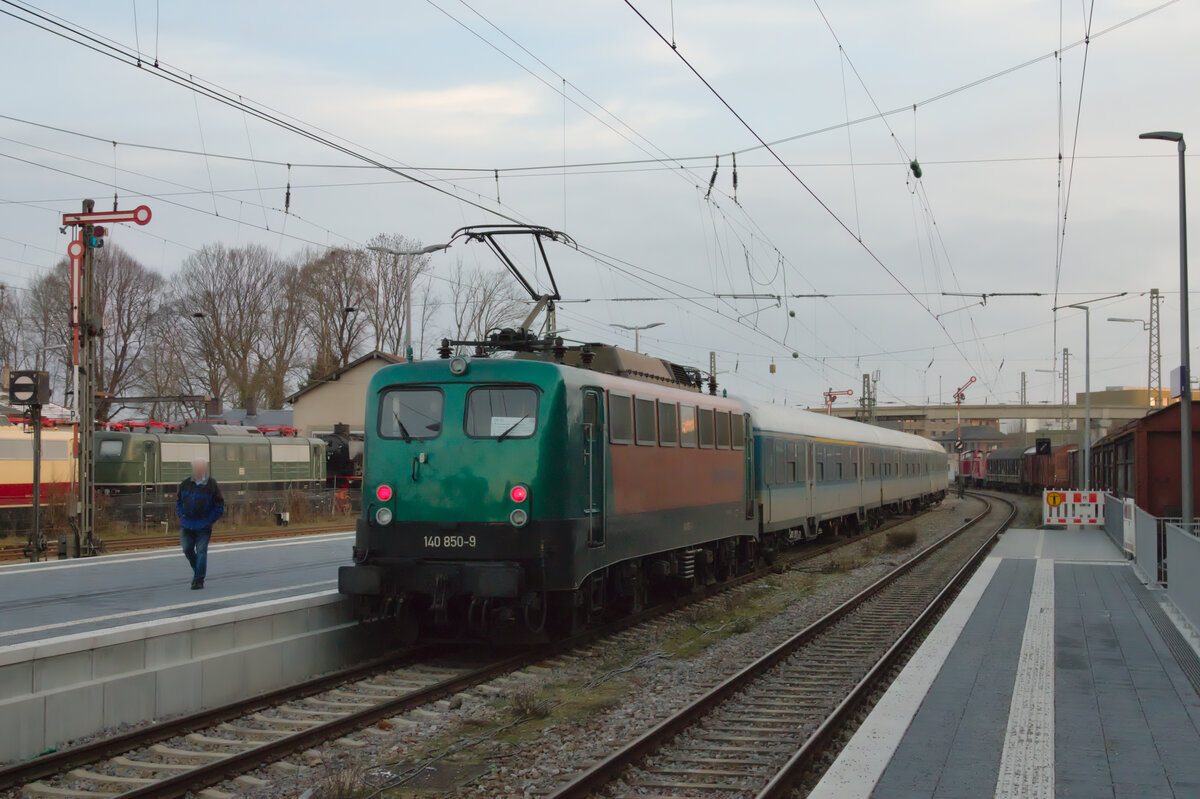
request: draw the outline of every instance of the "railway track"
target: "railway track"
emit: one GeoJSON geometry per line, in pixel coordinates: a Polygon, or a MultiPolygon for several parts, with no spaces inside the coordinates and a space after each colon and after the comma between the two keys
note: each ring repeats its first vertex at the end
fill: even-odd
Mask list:
{"type": "Polygon", "coordinates": [[[988,504],[985,510],[955,531],[926,548],[822,618],[699,697],[672,716],[554,791],[553,799],[588,797],[736,796],[763,799],[787,796],[863,703],[885,683],[890,672],[961,587],[997,537],[1016,516],[1017,505],[1001,497],[978,495],[988,504]]]}
{"type": "MultiPolygon", "coordinates": [[[[353,520],[330,524],[280,527],[242,532],[217,533],[212,536],[211,543],[217,544],[274,539],[316,534],[351,531],[353,527],[353,520]]],[[[179,535],[104,540],[104,550],[106,554],[177,546],[179,542],[179,535]]],[[[25,560],[25,541],[0,546],[0,563],[25,560]]],[[[50,540],[44,558],[52,560],[58,557],[57,540],[50,540]]]]}
{"type": "MultiPolygon", "coordinates": [[[[442,645],[424,646],[236,703],[138,729],[0,769],[0,792],[16,790],[23,796],[51,799],[96,799],[119,796],[125,799],[163,799],[199,793],[216,799],[229,794],[205,788],[230,782],[245,789],[259,786],[261,781],[240,774],[279,762],[293,754],[364,729],[383,719],[413,710],[609,636],[750,583],[779,571],[864,539],[860,536],[800,549],[783,557],[779,562],[559,642],[480,662],[464,655],[462,649],[442,645]]],[[[914,518],[908,516],[889,521],[870,534],[875,535],[914,518]]]]}

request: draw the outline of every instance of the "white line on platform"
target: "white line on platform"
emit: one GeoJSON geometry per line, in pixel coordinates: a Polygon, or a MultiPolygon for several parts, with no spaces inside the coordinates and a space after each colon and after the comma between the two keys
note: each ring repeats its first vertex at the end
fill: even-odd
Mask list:
{"type": "MultiPolygon", "coordinates": [[[[177,557],[179,552],[178,545],[169,547],[147,550],[140,553],[125,553],[59,561],[55,560],[38,563],[13,563],[0,565],[0,571],[27,570],[38,570],[39,574],[43,572],[99,565],[112,565],[177,557]]],[[[210,544],[209,551],[248,551],[325,542],[351,537],[354,533],[348,531],[335,533],[314,535],[305,535],[282,540],[210,544]]]]}
{"type": "Polygon", "coordinates": [[[867,799],[872,793],[937,675],[995,573],[1001,559],[989,556],[984,561],[888,690],[810,794],[808,799],[867,799]]]}
{"type": "Polygon", "coordinates": [[[321,581],[220,597],[192,602],[148,608],[107,615],[0,632],[0,638],[59,629],[77,627],[95,623],[184,609],[195,609],[201,606],[245,599],[279,593],[332,585],[336,584],[336,580],[321,581]]]}
{"type": "Polygon", "coordinates": [[[1018,664],[995,792],[995,799],[1053,799],[1055,792],[1054,663],[1054,561],[1038,559],[1018,664]]]}

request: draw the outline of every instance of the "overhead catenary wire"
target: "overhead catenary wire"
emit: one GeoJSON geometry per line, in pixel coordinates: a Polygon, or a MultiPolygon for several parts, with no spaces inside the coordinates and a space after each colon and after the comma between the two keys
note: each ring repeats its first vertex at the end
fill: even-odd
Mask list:
{"type": "MultiPolygon", "coordinates": [[[[854,233],[831,207],[820,198],[796,172],[786,165],[786,163],[749,123],[738,113],[712,85],[689,61],[677,47],[671,49],[685,65],[709,90],[718,100],[785,169],[800,186],[852,237],[874,262],[878,264],[911,298],[925,309],[928,314],[949,337],[949,333],[930,308],[921,301],[883,260],[866,244],[858,240],[854,233]]],[[[670,44],[660,31],[644,16],[630,0],[625,0],[626,5],[666,44],[670,44]]],[[[960,354],[969,365],[971,359],[960,349],[960,354]]]]}

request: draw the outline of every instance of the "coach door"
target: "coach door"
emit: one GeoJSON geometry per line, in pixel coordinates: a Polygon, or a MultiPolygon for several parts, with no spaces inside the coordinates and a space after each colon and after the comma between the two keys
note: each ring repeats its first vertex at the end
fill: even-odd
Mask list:
{"type": "Polygon", "coordinates": [[[604,414],[603,394],[600,389],[589,388],[584,390],[583,428],[584,446],[584,467],[588,485],[587,504],[584,511],[589,521],[588,546],[602,546],[605,541],[605,488],[606,480],[604,414]]]}

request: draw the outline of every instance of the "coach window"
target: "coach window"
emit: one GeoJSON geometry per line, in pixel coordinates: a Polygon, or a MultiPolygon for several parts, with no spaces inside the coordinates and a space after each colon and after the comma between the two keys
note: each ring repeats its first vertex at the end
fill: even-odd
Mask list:
{"type": "Polygon", "coordinates": [[[776,439],[774,445],[774,481],[778,484],[784,484],[789,482],[788,478],[786,454],[787,442],[780,439],[776,439]]]}
{"type": "Polygon", "coordinates": [[[762,446],[762,454],[759,465],[763,479],[764,484],[770,485],[774,483],[773,460],[774,448],[773,443],[773,439],[765,436],[761,438],[762,446]]]}
{"type": "Polygon", "coordinates": [[[731,416],[732,434],[732,447],[736,450],[742,450],[745,446],[745,436],[747,421],[747,417],[740,415],[731,416]]]}
{"type": "MultiPolygon", "coordinates": [[[[788,442],[788,474],[789,482],[794,483],[799,482],[799,478],[797,464],[797,442],[788,442]]],[[[803,444],[799,445],[801,452],[803,449],[803,444]]]]}
{"type": "Polygon", "coordinates": [[[714,411],[712,409],[700,408],[698,414],[699,447],[712,449],[714,445],[714,424],[713,415],[714,411]]]}
{"type": "Polygon", "coordinates": [[[609,396],[609,419],[610,441],[615,444],[631,444],[633,440],[633,420],[631,408],[631,397],[612,393],[609,396]]]}
{"type": "Polygon", "coordinates": [[[697,446],[697,431],[696,410],[695,406],[685,405],[679,405],[680,446],[693,448],[697,446]]]}
{"type": "Polygon", "coordinates": [[[717,411],[716,414],[716,444],[719,449],[729,449],[731,444],[730,433],[730,412],[717,411]]]}
{"type": "Polygon", "coordinates": [[[676,446],[678,437],[677,430],[677,404],[660,401],[658,406],[659,443],[663,446],[676,446]]]}
{"type": "Polygon", "coordinates": [[[824,482],[826,473],[825,460],[825,455],[826,449],[823,445],[814,447],[815,457],[815,466],[816,472],[815,477],[817,482],[824,482]]]}
{"type": "Polygon", "coordinates": [[[797,442],[797,458],[798,464],[797,475],[799,482],[805,482],[808,476],[807,474],[808,470],[807,466],[808,462],[808,445],[803,442],[797,442]]]}
{"type": "Polygon", "coordinates": [[[636,441],[637,445],[652,446],[657,442],[655,419],[655,401],[650,399],[634,398],[634,406],[636,441]]]}
{"type": "Polygon", "coordinates": [[[444,398],[441,390],[433,388],[400,388],[386,390],[380,398],[378,428],[380,437],[388,439],[400,439],[405,441],[434,439],[439,436],[442,428],[444,398]]]}

